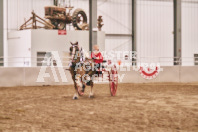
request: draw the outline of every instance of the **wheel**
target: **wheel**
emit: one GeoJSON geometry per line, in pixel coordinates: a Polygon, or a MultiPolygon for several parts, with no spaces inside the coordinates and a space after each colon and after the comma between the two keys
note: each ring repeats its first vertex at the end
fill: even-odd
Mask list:
{"type": "Polygon", "coordinates": [[[59,30],[63,30],[65,28],[66,24],[62,21],[60,21],[59,23],[58,21],[57,27],[59,30]]]}
{"type": "Polygon", "coordinates": [[[87,26],[87,16],[85,12],[81,9],[76,9],[73,14],[72,16],[72,20],[74,21],[72,21],[74,28],[78,28],[76,29],[81,30],[85,27],[86,24],[87,26]]]}
{"type": "Polygon", "coordinates": [[[51,23],[56,27],[53,29],[57,29],[61,30],[65,29],[66,23],[62,21],[52,20],[51,19],[51,23]]]}
{"type": "Polygon", "coordinates": [[[55,20],[51,20],[51,22],[54,26],[54,29],[59,29],[57,28],[58,26],[58,22],[55,20]]]}
{"type": "Polygon", "coordinates": [[[111,96],[115,96],[117,91],[118,83],[118,74],[115,64],[111,69],[109,73],[109,83],[111,96]]]}

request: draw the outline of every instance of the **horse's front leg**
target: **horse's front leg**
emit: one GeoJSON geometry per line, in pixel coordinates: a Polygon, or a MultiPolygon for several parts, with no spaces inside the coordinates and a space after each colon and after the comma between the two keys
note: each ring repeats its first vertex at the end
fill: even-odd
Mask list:
{"type": "Polygon", "coordinates": [[[94,81],[90,80],[91,92],[90,90],[89,98],[94,98],[93,86],[93,82],[94,81]]]}
{"type": "Polygon", "coordinates": [[[74,100],[78,99],[78,93],[77,89],[78,91],[77,87],[76,78],[74,76],[73,79],[74,83],[75,93],[73,97],[74,100]]]}
{"type": "Polygon", "coordinates": [[[75,83],[74,81],[75,93],[73,97],[74,100],[78,99],[78,94],[76,81],[75,83]]]}

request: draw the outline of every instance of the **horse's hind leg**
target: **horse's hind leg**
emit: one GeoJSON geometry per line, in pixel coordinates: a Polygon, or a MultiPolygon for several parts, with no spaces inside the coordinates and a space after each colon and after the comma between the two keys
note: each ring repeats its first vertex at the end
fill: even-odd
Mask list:
{"type": "Polygon", "coordinates": [[[86,83],[82,82],[82,92],[84,92],[85,91],[86,83]]]}
{"type": "Polygon", "coordinates": [[[78,95],[77,86],[76,82],[74,80],[75,93],[73,97],[74,100],[78,99],[78,95]]]}
{"type": "Polygon", "coordinates": [[[81,77],[82,88],[82,92],[86,91],[85,90],[86,84],[86,80],[85,82],[86,78],[87,77],[81,77]]]}
{"type": "Polygon", "coordinates": [[[93,81],[91,79],[90,83],[91,89],[89,96],[89,98],[93,98],[94,97],[93,88],[93,81]]]}

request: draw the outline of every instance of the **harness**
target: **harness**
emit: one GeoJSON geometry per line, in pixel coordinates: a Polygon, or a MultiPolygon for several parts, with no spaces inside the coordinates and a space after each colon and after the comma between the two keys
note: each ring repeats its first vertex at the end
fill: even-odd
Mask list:
{"type": "Polygon", "coordinates": [[[80,52],[81,56],[80,54],[80,61],[83,62],[85,61],[84,52],[84,51],[81,46],[80,52]]]}

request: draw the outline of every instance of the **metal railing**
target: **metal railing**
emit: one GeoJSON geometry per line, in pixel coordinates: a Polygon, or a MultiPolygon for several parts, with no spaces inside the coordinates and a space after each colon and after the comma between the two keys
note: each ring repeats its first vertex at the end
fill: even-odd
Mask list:
{"type": "MultiPolygon", "coordinates": [[[[121,61],[121,63],[129,63],[133,64],[142,63],[158,63],[162,65],[160,66],[166,66],[166,65],[170,66],[179,65],[188,65],[189,63],[189,66],[196,65],[198,65],[198,57],[185,57],[181,58],[173,57],[142,57],[134,58],[134,61],[130,60],[132,59],[126,59],[125,57],[121,57],[119,58],[115,57],[113,58],[108,58],[114,63],[118,63],[118,61],[121,61]]],[[[56,66],[55,64],[57,63],[55,59],[44,57],[0,57],[0,66],[3,67],[35,67],[44,65],[47,66],[51,66],[53,63],[55,67],[56,66]]],[[[71,57],[60,57],[60,60],[63,66],[67,67],[71,61],[70,62],[71,57]]]]}

